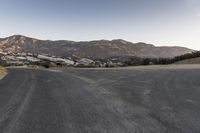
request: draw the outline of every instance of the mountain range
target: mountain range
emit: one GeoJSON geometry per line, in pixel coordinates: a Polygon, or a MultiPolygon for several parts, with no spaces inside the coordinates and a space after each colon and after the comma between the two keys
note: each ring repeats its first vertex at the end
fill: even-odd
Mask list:
{"type": "Polygon", "coordinates": [[[81,58],[100,59],[118,56],[118,57],[123,56],[147,57],[152,58],[169,58],[192,52],[193,50],[188,48],[182,47],[176,47],[178,46],[171,47],[167,46],[157,47],[151,44],[141,43],[143,42],[135,43],[129,42],[121,39],[111,40],[112,41],[107,40],[87,41],[83,41],[79,42],[62,40],[57,41],[45,40],[41,40],[24,36],[20,35],[15,35],[5,38],[0,38],[0,52],[5,52],[3,53],[10,52],[8,53],[27,52],[41,54],[48,54],[61,57],[77,57],[81,58]]]}

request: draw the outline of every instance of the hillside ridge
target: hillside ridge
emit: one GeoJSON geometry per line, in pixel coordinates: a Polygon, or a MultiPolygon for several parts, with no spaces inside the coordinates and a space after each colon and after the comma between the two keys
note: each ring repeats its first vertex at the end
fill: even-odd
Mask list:
{"type": "Polygon", "coordinates": [[[8,53],[24,52],[37,53],[48,54],[63,57],[70,57],[74,56],[82,58],[89,58],[93,59],[100,58],[107,58],[117,56],[134,56],[139,57],[162,58],[170,58],[192,52],[193,50],[188,48],[175,46],[169,47],[171,46],[156,46],[152,44],[147,44],[143,42],[134,43],[126,41],[122,39],[105,40],[83,41],[75,42],[77,41],[61,40],[57,40],[53,41],[49,40],[42,40],[25,36],[21,35],[14,35],[9,37],[3,38],[0,39],[0,52],[10,52],[8,53]]]}

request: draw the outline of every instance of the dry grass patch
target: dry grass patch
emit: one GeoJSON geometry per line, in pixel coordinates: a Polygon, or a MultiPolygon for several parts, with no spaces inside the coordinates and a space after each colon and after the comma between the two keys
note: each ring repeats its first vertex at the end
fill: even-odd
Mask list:
{"type": "Polygon", "coordinates": [[[0,66],[0,77],[6,74],[6,69],[4,67],[0,66]]]}

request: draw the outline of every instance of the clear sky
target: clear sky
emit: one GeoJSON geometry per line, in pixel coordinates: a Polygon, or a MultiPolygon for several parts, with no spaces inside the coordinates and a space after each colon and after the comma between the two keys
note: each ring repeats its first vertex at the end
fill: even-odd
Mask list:
{"type": "Polygon", "coordinates": [[[0,0],[0,38],[1,38],[16,34],[20,34],[41,39],[82,41],[104,39],[122,39],[134,42],[144,42],[154,44],[158,46],[167,45],[169,46],[174,45],[187,47],[200,50],[200,0],[0,0]]]}

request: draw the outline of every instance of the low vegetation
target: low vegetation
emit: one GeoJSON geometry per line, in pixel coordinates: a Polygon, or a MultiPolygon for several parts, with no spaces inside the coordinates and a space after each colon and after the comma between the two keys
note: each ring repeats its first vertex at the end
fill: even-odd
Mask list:
{"type": "Polygon", "coordinates": [[[185,54],[180,56],[177,56],[173,58],[145,58],[136,60],[134,59],[135,60],[130,60],[126,62],[127,66],[143,65],[163,65],[172,64],[177,62],[182,61],[189,59],[192,59],[200,57],[200,51],[193,51],[195,52],[185,54]]]}
{"type": "Polygon", "coordinates": [[[173,63],[176,64],[200,64],[200,57],[196,57],[198,58],[187,59],[173,63]]]}
{"type": "MultiPolygon", "coordinates": [[[[172,64],[183,61],[184,64],[185,60],[189,60],[193,59],[192,62],[197,63],[196,58],[200,57],[200,51],[194,51],[194,52],[186,54],[172,58],[144,58],[133,56],[119,56],[102,59],[93,59],[83,58],[77,59],[56,57],[51,55],[36,55],[33,53],[14,53],[10,55],[3,55],[0,59],[0,64],[4,66],[4,67],[9,66],[25,66],[33,68],[44,67],[44,68],[61,67],[70,67],[87,68],[106,67],[110,68],[121,67],[131,66],[150,65],[165,65],[172,64]]],[[[3,71],[3,67],[1,67],[1,71],[3,71]]]]}

